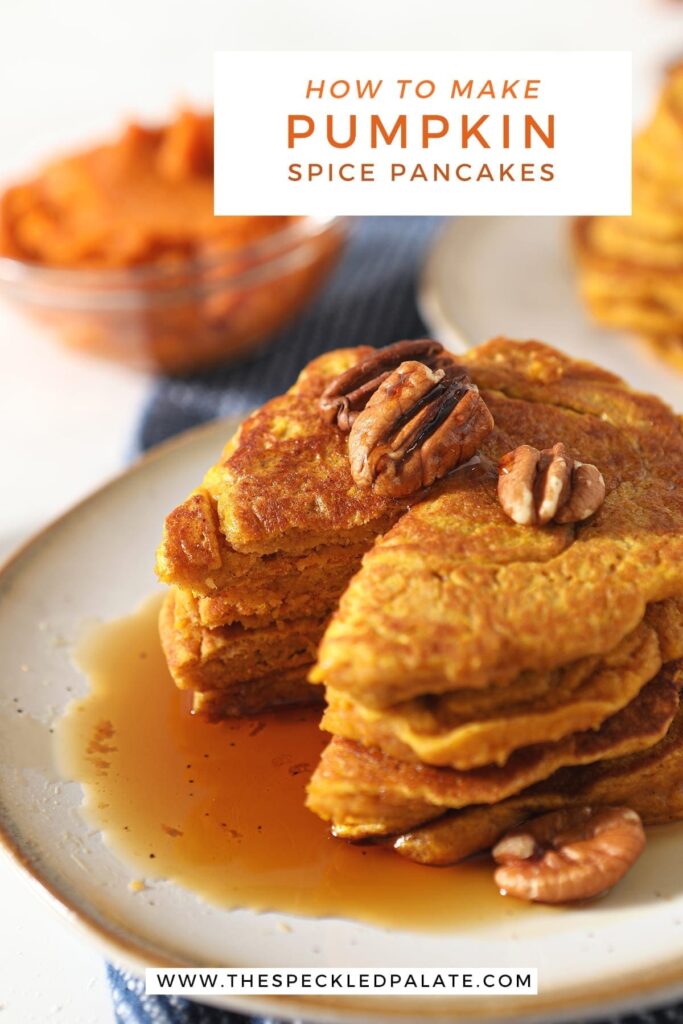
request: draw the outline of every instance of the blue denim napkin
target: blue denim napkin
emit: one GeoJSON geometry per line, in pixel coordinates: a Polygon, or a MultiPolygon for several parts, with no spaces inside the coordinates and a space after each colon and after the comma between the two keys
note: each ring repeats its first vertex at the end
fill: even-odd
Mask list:
{"type": "MultiPolygon", "coordinates": [[[[425,252],[441,220],[428,217],[375,217],[354,222],[351,240],[333,277],[311,306],[290,326],[257,353],[239,362],[179,378],[161,378],[156,382],[138,432],[138,447],[143,450],[185,429],[219,416],[245,412],[289,388],[304,365],[317,355],[330,349],[364,343],[381,346],[403,338],[421,337],[426,331],[416,308],[416,277],[425,252]]],[[[142,980],[109,964],[107,968],[116,1024],[261,1024],[264,1018],[249,1018],[203,1006],[178,997],[146,996],[142,980]]],[[[614,1024],[683,1024],[683,1005],[622,1018],[614,1024]]]]}

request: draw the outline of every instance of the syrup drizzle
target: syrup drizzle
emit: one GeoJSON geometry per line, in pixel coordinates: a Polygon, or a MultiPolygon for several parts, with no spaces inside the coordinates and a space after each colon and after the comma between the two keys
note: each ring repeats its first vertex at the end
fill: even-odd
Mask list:
{"type": "Polygon", "coordinates": [[[106,844],[131,870],[131,888],[140,887],[140,879],[168,878],[220,906],[356,919],[387,927],[441,931],[490,917],[520,913],[522,906],[498,896],[487,860],[445,869],[418,866],[379,846],[353,845],[331,838],[326,825],[304,807],[305,785],[328,738],[318,729],[319,709],[296,708],[212,725],[189,713],[189,697],[175,689],[166,667],[157,634],[158,598],[154,597],[132,615],[94,628],[77,648],[76,661],[91,683],[89,694],[69,705],[54,734],[63,775],[80,783],[84,792],[83,814],[90,825],[102,831],[106,844]]]}

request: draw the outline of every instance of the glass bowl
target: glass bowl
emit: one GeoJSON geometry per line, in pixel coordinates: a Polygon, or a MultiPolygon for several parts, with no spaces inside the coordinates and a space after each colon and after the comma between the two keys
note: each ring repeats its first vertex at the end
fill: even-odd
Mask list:
{"type": "Polygon", "coordinates": [[[196,369],[241,355],[276,332],[304,306],[325,279],[340,253],[348,229],[345,219],[304,217],[290,222],[286,227],[240,249],[214,253],[198,259],[173,264],[140,266],[127,269],[79,270],[53,268],[6,257],[0,258],[0,294],[28,315],[52,330],[67,347],[104,357],[135,368],[176,373],[196,369]]]}

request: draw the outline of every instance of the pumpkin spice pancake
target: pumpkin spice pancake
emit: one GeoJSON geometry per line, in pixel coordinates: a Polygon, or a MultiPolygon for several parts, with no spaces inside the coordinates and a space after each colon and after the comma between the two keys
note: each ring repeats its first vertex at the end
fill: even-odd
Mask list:
{"type": "MultiPolygon", "coordinates": [[[[537,814],[568,807],[625,805],[637,812],[645,824],[657,825],[683,819],[683,709],[679,709],[664,737],[648,749],[623,756],[594,762],[586,766],[562,768],[545,780],[494,806],[477,805],[443,815],[434,821],[398,836],[392,841],[394,849],[402,855],[420,863],[440,866],[456,863],[474,854],[492,847],[505,832],[537,814]]],[[[683,684],[683,661],[667,666],[668,677],[679,689],[683,684]]]]}
{"type": "Polygon", "coordinates": [[[683,64],[679,63],[669,71],[657,109],[651,121],[635,140],[633,154],[633,208],[631,216],[607,216],[582,218],[575,224],[574,245],[578,262],[582,295],[595,319],[604,324],[641,335],[663,356],[683,369],[683,64]]]}
{"type": "Polygon", "coordinates": [[[177,684],[182,689],[207,690],[234,685],[261,677],[271,671],[272,661],[277,660],[279,669],[285,670],[308,666],[315,655],[318,637],[325,623],[311,617],[272,622],[264,627],[245,627],[240,623],[209,629],[202,627],[197,619],[195,599],[183,591],[171,590],[164,604],[161,616],[162,632],[165,637],[167,659],[177,684]]]}
{"type": "Polygon", "coordinates": [[[658,399],[634,392],[613,375],[534,342],[518,343],[497,339],[468,353],[462,361],[494,417],[495,427],[481,445],[479,459],[442,480],[377,542],[343,596],[322,641],[312,679],[327,686],[325,724],[335,735],[309,785],[308,806],[332,824],[335,834],[351,838],[389,835],[471,805],[498,805],[562,769],[624,758],[660,743],[678,712],[678,689],[671,681],[670,664],[683,656],[683,438],[680,419],[658,399]]]}
{"type": "MultiPolygon", "coordinates": [[[[683,658],[683,434],[680,420],[659,400],[633,391],[615,376],[536,342],[514,342],[500,337],[456,360],[428,340],[329,353],[308,366],[292,389],[248,418],[195,492],[168,516],[157,562],[159,574],[170,586],[159,625],[167,659],[178,687],[193,690],[194,708],[214,719],[327,697],[323,726],[334,734],[308,786],[308,804],[342,838],[394,841],[402,854],[427,863],[444,863],[456,850],[475,849],[538,809],[569,810],[602,779],[622,779],[602,792],[629,792],[652,821],[656,813],[643,796],[644,757],[671,776],[678,767],[679,659],[683,658]]],[[[627,808],[612,808],[602,817],[579,812],[583,828],[627,830],[635,857],[645,841],[638,816],[627,808]]],[[[679,803],[669,798],[660,814],[676,817],[679,803]]]]}
{"type": "Polygon", "coordinates": [[[642,621],[647,604],[683,594],[683,433],[680,419],[659,399],[634,392],[613,375],[535,342],[519,343],[497,339],[469,352],[462,361],[493,415],[496,426],[481,445],[481,461],[454,472],[413,508],[375,545],[347,589],[322,642],[312,678],[372,709],[388,707],[420,695],[510,685],[526,670],[551,670],[584,657],[606,654],[642,621]],[[503,512],[497,493],[497,464],[504,455],[523,444],[549,450],[560,437],[578,461],[599,466],[607,492],[602,505],[586,522],[520,527],[503,512]]]}
{"type": "MultiPolygon", "coordinates": [[[[419,426],[424,437],[465,459],[475,452],[479,438],[491,429],[491,414],[453,360],[436,341],[402,342],[378,351],[367,347],[332,352],[311,362],[292,389],[248,417],[198,489],[168,515],[156,563],[159,577],[171,586],[160,621],[161,637],[172,674],[180,687],[195,690],[195,708],[217,717],[285,702],[289,692],[292,702],[321,700],[323,692],[306,684],[303,669],[311,666],[319,639],[345,585],[378,535],[384,533],[416,497],[390,488],[384,494],[360,485],[351,474],[346,433],[374,390],[397,366],[413,358],[428,378],[422,408],[427,415],[436,400],[441,416],[419,426]],[[457,410],[466,404],[467,437],[459,440],[457,410]]],[[[423,471],[422,492],[435,481],[429,469],[410,462],[411,435],[404,438],[405,458],[414,473],[423,471]]]]}
{"type": "Polygon", "coordinates": [[[678,688],[663,671],[646,685],[639,695],[622,710],[604,722],[599,729],[575,733],[554,743],[538,744],[515,751],[504,765],[491,764],[466,771],[409,763],[390,757],[378,749],[335,737],[325,750],[309,786],[308,806],[320,816],[332,822],[334,834],[339,837],[356,839],[390,835],[438,817],[448,810],[484,804],[496,804],[547,778],[559,769],[574,765],[586,765],[628,755],[652,747],[665,736],[678,710],[678,688]]]}
{"type": "MultiPolygon", "coordinates": [[[[504,765],[514,750],[538,743],[559,740],[572,733],[599,727],[606,719],[629,704],[662,665],[657,632],[646,625],[647,619],[604,658],[585,658],[559,670],[523,673],[512,686],[425,696],[382,710],[366,708],[328,689],[327,706],[321,727],[334,734],[379,748],[398,759],[466,770],[492,763],[504,765]]],[[[678,651],[683,657],[683,627],[678,651]]]]}

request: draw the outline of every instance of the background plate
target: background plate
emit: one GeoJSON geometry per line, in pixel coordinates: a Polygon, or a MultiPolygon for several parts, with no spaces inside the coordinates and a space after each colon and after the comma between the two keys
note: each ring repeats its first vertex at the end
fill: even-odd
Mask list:
{"type": "Polygon", "coordinates": [[[178,886],[153,881],[145,892],[133,894],[126,887],[131,875],[79,816],[80,786],[60,780],[54,765],[50,727],[72,697],[85,692],[87,683],[71,663],[69,650],[87,622],[127,614],[155,588],[151,565],[164,514],[186,495],[206,467],[215,460],[234,424],[218,422],[170,443],[74,509],[24,548],[0,574],[0,826],[4,846],[35,887],[47,895],[68,921],[86,931],[114,960],[134,968],[171,963],[193,965],[466,967],[472,965],[539,967],[539,997],[445,999],[438,997],[390,1000],[383,996],[261,1000],[234,997],[223,1004],[243,1010],[319,1020],[486,1020],[559,1018],[639,1005],[683,993],[683,877],[680,870],[681,828],[665,828],[652,835],[647,851],[626,880],[606,900],[582,909],[511,915],[502,900],[500,918],[448,934],[393,932],[342,920],[316,920],[213,908],[178,886]]]}
{"type": "Polygon", "coordinates": [[[457,351],[501,334],[513,338],[537,338],[580,358],[592,360],[622,376],[635,388],[656,393],[680,410],[683,405],[683,375],[653,355],[645,344],[634,337],[600,329],[591,322],[578,296],[578,280],[569,245],[570,222],[567,218],[468,217],[450,221],[433,246],[421,276],[418,297],[421,313],[434,336],[457,351]]]}

